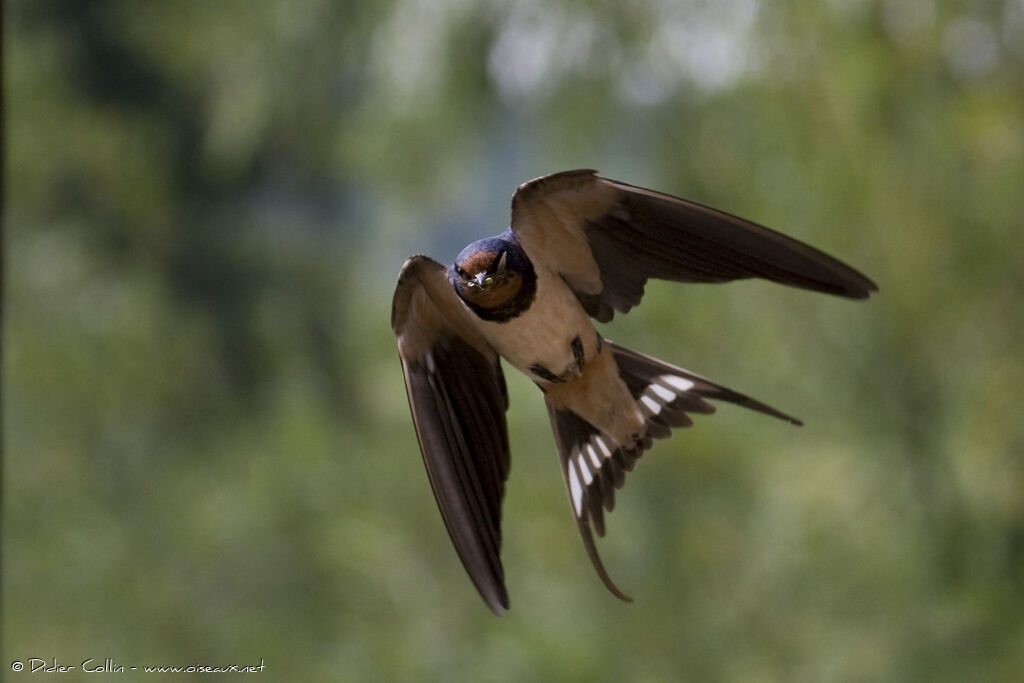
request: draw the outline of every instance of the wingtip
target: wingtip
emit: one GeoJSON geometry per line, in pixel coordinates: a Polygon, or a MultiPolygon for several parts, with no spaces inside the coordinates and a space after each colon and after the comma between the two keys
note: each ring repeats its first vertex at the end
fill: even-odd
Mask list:
{"type": "Polygon", "coordinates": [[[509,608],[509,602],[507,596],[503,596],[500,601],[496,602],[489,600],[486,601],[489,608],[495,616],[502,617],[509,608]]]}
{"type": "Polygon", "coordinates": [[[857,300],[866,300],[870,298],[879,291],[878,286],[873,282],[869,280],[862,288],[854,290],[846,294],[846,297],[857,300]]]}
{"type": "Polygon", "coordinates": [[[500,556],[493,558],[494,564],[490,565],[491,571],[480,572],[480,567],[467,563],[468,557],[463,557],[461,549],[459,553],[468,574],[479,595],[490,610],[497,616],[501,616],[510,608],[510,602],[504,579],[504,571],[501,565],[500,556]]]}
{"type": "Polygon", "coordinates": [[[510,607],[510,603],[507,591],[503,582],[497,587],[497,594],[491,599],[487,601],[493,613],[497,616],[502,616],[510,607]]]}
{"type": "Polygon", "coordinates": [[[866,300],[879,291],[879,287],[874,281],[855,269],[841,262],[837,261],[843,270],[842,275],[844,280],[833,293],[843,297],[858,300],[866,300]]]}

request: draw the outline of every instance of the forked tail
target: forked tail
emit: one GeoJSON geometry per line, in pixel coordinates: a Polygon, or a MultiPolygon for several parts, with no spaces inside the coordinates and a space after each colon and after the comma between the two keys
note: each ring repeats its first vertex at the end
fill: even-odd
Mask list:
{"type": "Polygon", "coordinates": [[[712,414],[716,408],[706,399],[730,402],[799,425],[800,421],[745,395],[716,384],[701,376],[605,340],[610,346],[621,376],[645,418],[645,428],[628,444],[618,444],[591,424],[570,411],[556,409],[548,402],[548,409],[557,444],[563,475],[579,530],[588,554],[598,574],[608,589],[621,600],[632,601],[614,585],[601,562],[591,531],[591,523],[598,536],[605,535],[604,512],[614,509],[614,492],[623,486],[626,472],[631,471],[644,451],[650,448],[654,440],[669,437],[673,428],[691,426],[691,413],[712,414]]]}

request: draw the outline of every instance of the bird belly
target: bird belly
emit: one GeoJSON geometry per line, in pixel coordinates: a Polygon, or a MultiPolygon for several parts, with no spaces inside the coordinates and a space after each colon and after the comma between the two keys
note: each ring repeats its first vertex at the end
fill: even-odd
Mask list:
{"type": "Polygon", "coordinates": [[[619,373],[619,368],[613,356],[610,345],[605,344],[602,349],[585,367],[581,375],[562,382],[549,384],[545,388],[546,399],[555,409],[571,411],[598,429],[618,445],[631,445],[643,431],[645,420],[636,402],[619,373]]]}
{"type": "Polygon", "coordinates": [[[572,291],[560,276],[547,269],[538,269],[538,287],[536,297],[529,309],[517,317],[504,322],[481,321],[481,328],[490,343],[500,355],[544,389],[547,399],[554,407],[574,412],[620,444],[628,443],[643,427],[643,417],[621,377],[609,345],[603,344],[589,317],[572,291]]]}

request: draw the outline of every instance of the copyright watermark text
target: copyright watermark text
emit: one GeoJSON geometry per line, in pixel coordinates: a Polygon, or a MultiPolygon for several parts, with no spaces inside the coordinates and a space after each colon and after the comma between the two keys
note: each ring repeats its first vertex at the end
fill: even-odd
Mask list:
{"type": "Polygon", "coordinates": [[[44,659],[44,658],[31,657],[23,660],[15,660],[10,663],[10,669],[15,672],[32,673],[60,673],[74,671],[89,673],[118,673],[133,672],[156,673],[262,673],[265,669],[264,659],[260,659],[258,664],[243,665],[239,664],[215,665],[194,664],[178,665],[130,665],[117,662],[111,658],[88,658],[76,664],[67,664],[55,658],[44,659]]]}

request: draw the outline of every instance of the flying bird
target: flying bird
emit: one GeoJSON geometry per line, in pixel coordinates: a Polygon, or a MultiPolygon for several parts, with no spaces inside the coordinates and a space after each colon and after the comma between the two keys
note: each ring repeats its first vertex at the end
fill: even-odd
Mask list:
{"type": "Polygon", "coordinates": [[[555,437],[564,483],[583,544],[601,581],[618,598],[630,600],[610,579],[598,555],[593,534],[604,536],[604,512],[613,510],[615,493],[644,451],[676,428],[692,425],[691,414],[709,414],[716,410],[709,400],[730,402],[799,425],[799,420],[699,375],[602,339],[591,319],[604,323],[640,303],[647,279],[707,283],[757,277],[787,285],[854,299],[865,299],[878,287],[864,275],[817,249],[765,227],[694,202],[602,177],[590,169],[550,174],[522,184],[513,195],[510,227],[499,235],[471,242],[448,267],[420,254],[409,258],[402,267],[393,300],[392,320],[416,433],[432,489],[448,532],[462,563],[486,604],[498,615],[510,607],[501,560],[501,506],[510,463],[506,415],[508,399],[500,358],[528,376],[542,391],[555,437]]]}

